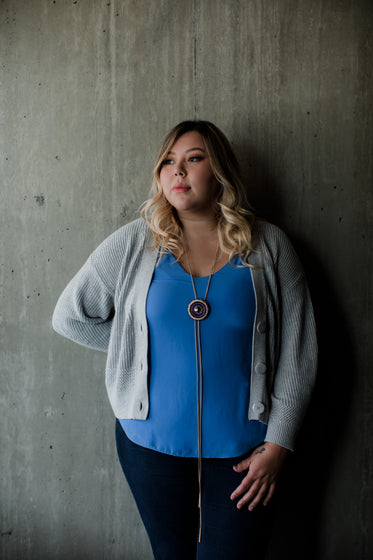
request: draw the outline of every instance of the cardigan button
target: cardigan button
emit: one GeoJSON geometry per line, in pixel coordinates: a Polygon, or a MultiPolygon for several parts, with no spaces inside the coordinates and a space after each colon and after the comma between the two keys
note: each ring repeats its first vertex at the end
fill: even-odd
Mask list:
{"type": "Polygon", "coordinates": [[[259,403],[254,403],[253,408],[255,411],[256,412],[260,414],[264,412],[265,408],[263,403],[261,402],[257,402],[259,403]]]}
{"type": "Polygon", "coordinates": [[[267,370],[267,367],[265,363],[261,362],[260,362],[255,365],[255,372],[259,374],[265,374],[267,370]]]}
{"type": "Polygon", "coordinates": [[[257,326],[257,330],[260,334],[264,334],[267,330],[267,326],[265,321],[260,321],[257,326]]]}

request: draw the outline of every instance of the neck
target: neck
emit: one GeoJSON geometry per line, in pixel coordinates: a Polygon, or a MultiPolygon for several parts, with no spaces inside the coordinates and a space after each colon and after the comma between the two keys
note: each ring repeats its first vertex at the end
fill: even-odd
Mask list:
{"type": "Polygon", "coordinates": [[[183,228],[184,235],[187,237],[195,237],[208,236],[217,232],[217,222],[215,216],[195,217],[184,216],[179,214],[178,216],[183,228]]]}

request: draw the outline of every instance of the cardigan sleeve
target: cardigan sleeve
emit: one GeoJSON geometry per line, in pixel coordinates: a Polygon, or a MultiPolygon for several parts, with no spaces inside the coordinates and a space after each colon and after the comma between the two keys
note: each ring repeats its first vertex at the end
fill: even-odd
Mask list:
{"type": "Polygon", "coordinates": [[[93,264],[92,255],[69,283],[58,300],[52,319],[52,325],[55,331],[69,339],[86,347],[103,351],[107,351],[110,337],[112,321],[114,314],[114,297],[113,292],[102,280],[93,264]]]}
{"type": "MultiPolygon", "coordinates": [[[[84,346],[98,350],[107,351],[109,344],[115,311],[115,296],[119,277],[122,270],[137,270],[139,257],[144,246],[150,240],[147,226],[144,220],[138,219],[118,229],[108,237],[95,249],[81,269],[69,283],[58,300],[53,316],[52,323],[53,328],[60,334],[84,346]]],[[[134,279],[129,275],[129,281],[134,279]]]]}
{"type": "Polygon", "coordinates": [[[279,355],[271,395],[271,406],[266,437],[267,440],[292,450],[294,449],[295,441],[310,399],[315,380],[317,365],[317,344],[313,310],[305,279],[302,278],[281,296],[281,328],[279,355]]]}
{"type": "Polygon", "coordinates": [[[297,255],[285,234],[276,228],[275,232],[277,249],[272,255],[275,273],[277,289],[277,356],[274,366],[274,376],[270,393],[271,401],[266,440],[275,443],[292,450],[312,393],[317,371],[317,339],[313,308],[305,275],[297,255]]]}

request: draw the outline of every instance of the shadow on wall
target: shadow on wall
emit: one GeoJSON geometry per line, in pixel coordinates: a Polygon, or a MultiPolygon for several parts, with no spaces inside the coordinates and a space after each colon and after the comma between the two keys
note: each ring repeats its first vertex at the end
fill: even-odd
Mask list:
{"type": "Polygon", "coordinates": [[[279,219],[285,215],[285,210],[281,198],[279,185],[271,171],[273,167],[254,147],[240,144],[234,147],[240,166],[244,184],[247,188],[247,198],[250,204],[252,205],[257,216],[267,219],[277,225],[279,225],[279,219]]]}
{"type": "MultiPolygon", "coordinates": [[[[343,439],[349,417],[350,397],[353,391],[354,355],[346,321],[332,285],[318,260],[309,250],[294,243],[297,250],[301,252],[308,277],[315,312],[319,345],[319,366],[315,391],[298,440],[296,452],[290,459],[279,493],[279,504],[280,510],[273,537],[268,560],[285,557],[289,560],[299,559],[300,553],[303,560],[314,560],[322,557],[322,552],[326,545],[321,542],[321,535],[325,533],[322,515],[324,502],[330,479],[334,470],[334,458],[343,439]]],[[[346,559],[350,557],[351,550],[346,550],[346,559]]]]}
{"type": "MultiPolygon", "coordinates": [[[[317,255],[305,243],[291,237],[292,242],[305,268],[315,311],[319,348],[319,366],[316,386],[297,444],[296,452],[290,457],[277,491],[278,514],[266,560],[282,558],[289,560],[314,560],[322,557],[323,545],[320,538],[324,532],[322,515],[325,497],[334,466],[334,457],[343,437],[349,417],[350,396],[353,390],[354,353],[342,307],[337,299],[334,287],[317,255]]],[[[249,199],[259,215],[281,224],[285,215],[276,180],[270,174],[271,165],[252,150],[246,150],[246,158],[239,157],[244,163],[242,171],[246,182],[250,187],[249,199]]]]}

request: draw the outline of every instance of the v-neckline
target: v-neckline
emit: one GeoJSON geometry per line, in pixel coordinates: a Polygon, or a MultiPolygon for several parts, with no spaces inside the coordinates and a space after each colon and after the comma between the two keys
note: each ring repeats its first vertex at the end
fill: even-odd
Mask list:
{"type": "MultiPolygon", "coordinates": [[[[180,270],[190,278],[190,275],[188,271],[184,269],[182,265],[177,261],[174,255],[170,252],[169,251],[169,255],[173,258],[174,264],[176,264],[180,270]]],[[[230,261],[227,261],[226,263],[216,270],[214,271],[213,276],[220,272],[221,271],[230,264],[230,261]]],[[[203,279],[208,279],[210,275],[209,274],[207,275],[201,276],[197,276],[193,275],[193,278],[198,280],[203,279]]]]}

